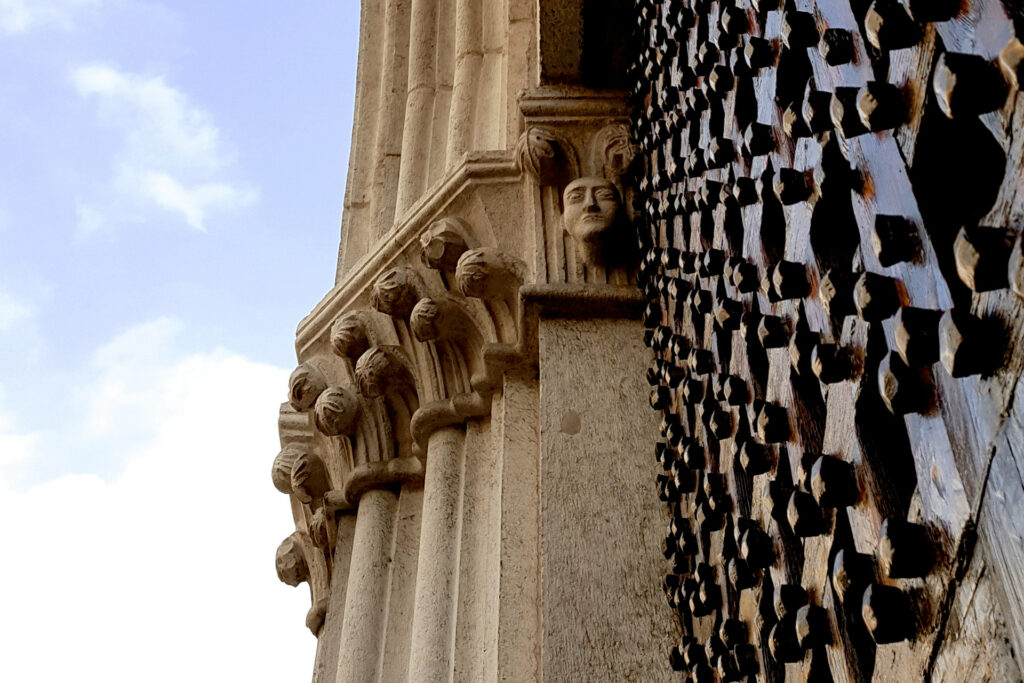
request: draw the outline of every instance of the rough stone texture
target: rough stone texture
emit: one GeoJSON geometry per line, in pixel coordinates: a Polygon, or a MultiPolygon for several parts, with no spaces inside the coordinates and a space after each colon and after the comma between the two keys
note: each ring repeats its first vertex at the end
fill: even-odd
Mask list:
{"type": "Polygon", "coordinates": [[[644,401],[646,391],[636,369],[646,355],[633,322],[545,320],[540,323],[541,445],[541,550],[543,578],[543,678],[548,680],[629,681],[668,680],[673,677],[666,656],[678,636],[665,609],[657,568],[647,559],[658,555],[665,518],[657,499],[648,458],[635,447],[654,436],[657,426],[644,401]]]}
{"type": "Polygon", "coordinates": [[[540,534],[540,421],[539,390],[536,373],[530,372],[506,376],[502,394],[495,398],[494,414],[497,420],[494,448],[501,454],[501,507],[503,520],[500,537],[501,553],[500,559],[497,679],[505,681],[541,680],[541,592],[538,550],[540,534]]]}

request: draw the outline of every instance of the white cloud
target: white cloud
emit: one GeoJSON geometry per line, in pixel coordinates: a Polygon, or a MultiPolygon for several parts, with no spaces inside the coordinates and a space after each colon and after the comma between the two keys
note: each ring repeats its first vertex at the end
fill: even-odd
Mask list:
{"type": "Polygon", "coordinates": [[[4,288],[0,287],[0,334],[7,333],[23,322],[31,318],[34,312],[33,308],[27,303],[17,298],[4,288]]]}
{"type": "Polygon", "coordinates": [[[143,194],[162,208],[181,213],[190,227],[203,231],[204,216],[208,210],[216,208],[228,209],[249,205],[255,201],[256,195],[253,190],[245,188],[237,188],[224,183],[206,183],[187,188],[183,186],[174,178],[164,173],[149,172],[144,175],[141,184],[143,194]]]}
{"type": "Polygon", "coordinates": [[[0,31],[10,34],[23,33],[38,27],[49,26],[65,30],[73,29],[75,15],[84,8],[99,5],[101,0],[0,0],[0,31]]]}
{"type": "MultiPolygon", "coordinates": [[[[112,451],[123,450],[124,465],[116,476],[104,478],[92,473],[64,474],[21,491],[11,483],[6,459],[0,459],[0,543],[6,550],[0,568],[0,640],[4,644],[0,680],[43,682],[69,680],[110,682],[206,680],[290,681],[309,679],[316,643],[302,623],[310,601],[305,585],[295,590],[277,581],[273,559],[277,543],[293,529],[288,502],[270,483],[269,468],[277,449],[276,410],[285,392],[287,372],[223,350],[180,356],[173,351],[179,324],[164,318],[123,333],[95,354],[96,379],[86,413],[120,417],[122,427],[135,420],[143,426],[147,436],[129,445],[119,444],[118,423],[109,423],[103,434],[112,451]]],[[[0,407],[0,453],[7,437],[20,437],[0,407]]],[[[54,418],[54,431],[78,423],[71,414],[54,418]]],[[[48,457],[25,442],[24,459],[48,457]]]]}
{"type": "MultiPolygon", "coordinates": [[[[72,81],[80,97],[96,98],[101,121],[124,132],[123,146],[115,159],[115,172],[112,184],[120,200],[151,205],[178,214],[193,228],[203,231],[207,215],[212,211],[237,209],[251,204],[258,198],[255,189],[230,183],[221,176],[231,165],[232,159],[221,139],[221,135],[210,113],[192,104],[184,93],[170,86],[160,77],[131,74],[104,64],[87,64],[72,70],[72,81]]],[[[79,201],[79,230],[87,234],[96,230],[106,222],[105,212],[90,203],[79,201]]]]}

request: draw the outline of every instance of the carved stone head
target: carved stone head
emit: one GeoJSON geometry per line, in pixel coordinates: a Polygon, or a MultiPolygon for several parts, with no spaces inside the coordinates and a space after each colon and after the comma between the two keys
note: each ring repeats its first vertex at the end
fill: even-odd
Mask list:
{"type": "Polygon", "coordinates": [[[579,178],[567,185],[563,194],[564,211],[563,218],[565,229],[573,238],[585,262],[589,265],[603,265],[616,260],[613,250],[622,243],[626,221],[619,193],[614,184],[602,177],[588,176],[579,178]]]}
{"type": "Polygon", "coordinates": [[[417,277],[409,268],[395,268],[384,274],[374,283],[371,294],[371,305],[376,309],[394,318],[407,319],[419,298],[417,277]]]}
{"type": "Polygon", "coordinates": [[[314,408],[315,422],[318,429],[327,436],[337,436],[343,434],[350,434],[354,431],[360,407],[358,399],[351,390],[339,386],[332,386],[323,391],[317,399],[314,408]]]}
{"type": "Polygon", "coordinates": [[[450,271],[454,270],[459,257],[468,247],[462,234],[469,234],[470,230],[462,220],[454,216],[450,216],[436,221],[421,235],[420,240],[422,248],[421,254],[424,264],[431,268],[436,269],[450,271]]]}
{"type": "Polygon", "coordinates": [[[296,586],[309,579],[309,570],[305,558],[300,533],[296,532],[285,539],[279,546],[276,553],[276,567],[279,579],[288,585],[296,586]]]}
{"type": "Polygon", "coordinates": [[[331,329],[330,340],[332,346],[339,355],[355,360],[370,347],[370,343],[366,328],[367,322],[361,311],[352,311],[341,316],[336,320],[331,329]]]}
{"type": "Polygon", "coordinates": [[[571,178],[578,174],[579,165],[573,145],[558,131],[545,127],[531,126],[524,133],[517,144],[517,159],[521,169],[534,176],[541,185],[563,185],[571,178]]]}
{"type": "Polygon", "coordinates": [[[296,411],[305,411],[312,407],[322,391],[327,388],[327,381],[323,374],[315,367],[308,363],[301,363],[293,372],[289,380],[289,402],[296,411]]]}
{"type": "Polygon", "coordinates": [[[412,385],[412,382],[407,360],[399,347],[386,347],[373,347],[361,356],[356,364],[355,370],[361,394],[369,398],[375,398],[385,395],[389,390],[412,385]]]}
{"type": "Polygon", "coordinates": [[[308,452],[301,452],[295,460],[290,477],[292,491],[298,500],[307,504],[324,496],[330,488],[330,480],[325,465],[320,457],[314,453],[308,452]]]}
{"type": "Polygon", "coordinates": [[[429,341],[438,339],[442,335],[445,326],[443,309],[436,300],[428,297],[420,300],[414,308],[411,315],[410,324],[415,337],[420,341],[429,341]]]}
{"type": "Polygon", "coordinates": [[[479,248],[467,250],[460,258],[456,270],[456,283],[459,289],[465,296],[486,299],[502,297],[511,295],[521,283],[524,276],[524,266],[516,259],[494,248],[479,248]]]}

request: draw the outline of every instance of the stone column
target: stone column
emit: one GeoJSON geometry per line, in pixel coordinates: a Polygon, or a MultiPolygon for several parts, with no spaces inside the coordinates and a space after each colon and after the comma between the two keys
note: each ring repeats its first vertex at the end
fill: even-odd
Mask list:
{"type": "Polygon", "coordinates": [[[408,681],[452,681],[454,663],[455,617],[460,551],[462,488],[465,436],[462,427],[444,427],[433,433],[428,442],[423,504],[423,510],[408,681]]]}
{"type": "Polygon", "coordinates": [[[397,493],[386,488],[368,490],[360,498],[350,565],[344,623],[342,630],[336,683],[360,683],[377,680],[384,643],[385,618],[387,611],[390,564],[397,506],[397,493]]]}
{"type": "Polygon", "coordinates": [[[472,146],[475,121],[475,103],[478,87],[477,80],[483,58],[481,9],[480,0],[456,0],[456,60],[451,109],[448,125],[446,169],[453,167],[465,152],[469,151],[472,146]]]}
{"type": "Polygon", "coordinates": [[[408,4],[405,0],[386,0],[384,20],[385,31],[383,48],[382,81],[380,88],[378,115],[380,119],[375,130],[375,160],[372,189],[369,193],[370,205],[370,217],[377,231],[368,241],[368,246],[385,234],[393,227],[395,214],[395,198],[400,170],[405,110],[404,106],[407,90],[410,14],[408,4]]]}
{"type": "Polygon", "coordinates": [[[413,0],[411,14],[408,86],[395,214],[395,220],[400,223],[410,206],[417,201],[425,185],[430,151],[430,132],[432,128],[436,82],[437,0],[413,0]]]}

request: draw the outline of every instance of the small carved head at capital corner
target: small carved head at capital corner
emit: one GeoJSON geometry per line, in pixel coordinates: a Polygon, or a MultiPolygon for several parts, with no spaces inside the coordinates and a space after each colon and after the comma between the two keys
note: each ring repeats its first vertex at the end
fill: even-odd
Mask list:
{"type": "Polygon", "coordinates": [[[314,408],[315,423],[320,432],[328,436],[351,435],[355,430],[360,408],[358,397],[349,389],[339,386],[332,386],[324,390],[317,399],[314,408]]]}
{"type": "Polygon", "coordinates": [[[317,499],[321,499],[331,488],[330,479],[325,465],[320,456],[311,452],[300,452],[293,465],[290,480],[292,492],[300,502],[308,504],[317,499]]]}
{"type": "Polygon", "coordinates": [[[408,268],[401,267],[392,269],[383,275],[374,283],[371,293],[371,307],[394,318],[407,319],[419,298],[419,284],[418,279],[414,272],[408,268]]]}
{"type": "Polygon", "coordinates": [[[564,136],[552,129],[539,126],[531,126],[522,135],[517,144],[517,158],[521,170],[534,176],[540,185],[553,185],[562,186],[578,173],[579,164],[574,147],[564,136]]]}
{"type": "Polygon", "coordinates": [[[353,362],[367,350],[371,345],[367,330],[368,324],[365,314],[361,311],[351,311],[339,317],[332,326],[330,334],[330,344],[338,355],[351,359],[353,362]]]}
{"type": "Polygon", "coordinates": [[[326,389],[328,385],[327,379],[321,371],[310,363],[302,363],[294,370],[289,379],[289,402],[296,411],[302,412],[311,408],[322,391],[326,389]]]}
{"type": "Polygon", "coordinates": [[[468,246],[463,235],[469,232],[468,226],[459,218],[450,216],[434,222],[429,227],[420,237],[422,262],[432,269],[447,271],[454,271],[459,258],[466,250],[468,246]]]}
{"type": "Polygon", "coordinates": [[[525,265],[517,259],[497,249],[491,248],[479,248],[466,251],[459,259],[456,270],[456,283],[460,291],[467,297],[486,299],[507,297],[513,297],[516,290],[522,283],[525,276],[525,265]]]}
{"type": "Polygon", "coordinates": [[[635,250],[629,239],[628,230],[629,226],[618,189],[611,181],[599,176],[586,176],[576,179],[567,185],[563,194],[563,220],[565,229],[574,240],[585,262],[591,266],[623,265],[629,262],[635,250]]]}
{"type": "Polygon", "coordinates": [[[276,552],[276,567],[278,576],[281,581],[294,587],[309,579],[309,570],[303,548],[304,542],[301,532],[296,532],[283,540],[276,552]]]}
{"type": "Polygon", "coordinates": [[[368,398],[376,398],[384,395],[390,390],[405,387],[414,386],[408,361],[400,347],[374,346],[360,357],[356,364],[355,371],[359,386],[360,393],[368,398]]]}
{"type": "Polygon", "coordinates": [[[619,179],[630,171],[640,150],[631,142],[628,126],[624,124],[611,124],[598,131],[594,136],[590,145],[591,164],[595,168],[600,169],[605,178],[619,179]]]}
{"type": "Polygon", "coordinates": [[[429,341],[438,339],[442,334],[444,313],[441,305],[433,298],[424,298],[419,301],[412,311],[410,323],[414,336],[420,341],[429,341]]]}

